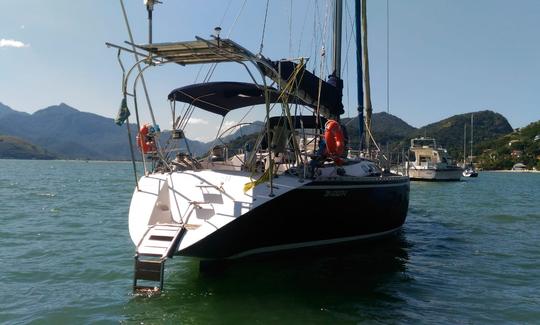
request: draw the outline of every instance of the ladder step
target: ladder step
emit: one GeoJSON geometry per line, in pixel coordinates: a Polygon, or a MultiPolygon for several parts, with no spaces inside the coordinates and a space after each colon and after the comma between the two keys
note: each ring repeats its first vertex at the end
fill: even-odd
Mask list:
{"type": "Polygon", "coordinates": [[[151,235],[149,238],[149,240],[166,241],[170,242],[171,241],[174,239],[174,236],[170,236],[156,235],[151,235]]]}
{"type": "Polygon", "coordinates": [[[153,229],[147,233],[149,234],[147,235],[154,236],[161,236],[174,237],[174,235],[179,231],[176,229],[172,230],[166,229],[167,230],[157,229],[153,229]]]}
{"type": "Polygon", "coordinates": [[[152,229],[172,230],[176,230],[179,226],[179,224],[156,224],[152,226],[152,229]]]}
{"type": "Polygon", "coordinates": [[[139,247],[150,247],[163,248],[167,248],[170,246],[171,242],[171,241],[153,240],[148,240],[146,241],[145,241],[143,246],[139,247]]]}
{"type": "Polygon", "coordinates": [[[162,272],[163,262],[161,261],[139,260],[138,259],[134,262],[136,263],[135,270],[135,278],[137,279],[155,281],[160,281],[162,272]]]}
{"type": "Polygon", "coordinates": [[[168,249],[165,247],[153,247],[143,246],[138,249],[137,253],[141,255],[144,255],[157,256],[161,257],[166,253],[168,249]]]}

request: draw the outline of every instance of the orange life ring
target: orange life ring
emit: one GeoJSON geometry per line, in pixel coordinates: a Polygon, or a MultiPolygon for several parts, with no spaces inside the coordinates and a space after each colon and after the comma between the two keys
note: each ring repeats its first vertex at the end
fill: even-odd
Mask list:
{"type": "Polygon", "coordinates": [[[345,147],[344,136],[340,126],[338,122],[334,120],[328,120],[325,125],[325,133],[324,135],[326,143],[327,154],[333,156],[340,156],[343,154],[345,147]]]}
{"type": "Polygon", "coordinates": [[[155,144],[154,137],[153,135],[148,136],[151,126],[148,124],[144,124],[137,135],[136,138],[137,145],[140,151],[145,154],[148,153],[155,152],[156,148],[155,144]]]}

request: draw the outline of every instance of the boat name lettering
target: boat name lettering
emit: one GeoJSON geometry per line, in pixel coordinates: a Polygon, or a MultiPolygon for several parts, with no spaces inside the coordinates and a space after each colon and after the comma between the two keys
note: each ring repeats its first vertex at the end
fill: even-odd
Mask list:
{"type": "Polygon", "coordinates": [[[348,191],[344,190],[326,190],[324,196],[325,197],[344,197],[346,196],[348,191]]]}

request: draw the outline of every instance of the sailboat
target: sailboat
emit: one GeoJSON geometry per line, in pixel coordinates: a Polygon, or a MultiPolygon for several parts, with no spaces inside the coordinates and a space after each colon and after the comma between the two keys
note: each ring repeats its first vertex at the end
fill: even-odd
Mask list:
{"type": "MultiPolygon", "coordinates": [[[[472,164],[473,150],[473,118],[474,114],[471,114],[471,133],[470,146],[470,150],[469,163],[467,164],[465,163],[466,149],[465,151],[466,135],[466,131],[464,133],[464,169],[462,175],[465,177],[478,177],[478,172],[474,169],[474,165],[472,164]]],[[[466,130],[466,126],[465,129],[466,130]]]]}
{"type": "MultiPolygon", "coordinates": [[[[125,122],[131,142],[128,102],[133,103],[138,129],[136,140],[144,167],[144,175],[139,178],[135,167],[136,151],[132,150],[135,179],[135,186],[129,211],[129,233],[136,247],[134,290],[145,290],[157,282],[162,290],[165,260],[174,256],[189,256],[204,260],[221,260],[325,246],[376,239],[398,233],[406,218],[409,200],[409,178],[382,171],[373,161],[361,158],[349,159],[346,154],[346,141],[339,118],[344,111],[341,99],[343,83],[340,77],[342,0],[335,1],[334,16],[333,74],[326,81],[307,70],[304,59],[273,61],[260,54],[255,54],[231,40],[220,36],[220,28],[216,28],[213,37],[170,43],[155,43],[151,41],[153,1],[146,0],[149,22],[149,44],[137,44],[130,38],[129,47],[106,43],[118,51],[118,58],[123,70],[123,95],[118,124],[125,122]],[[221,81],[193,84],[174,88],[167,97],[171,104],[173,128],[167,141],[159,141],[160,131],[155,122],[145,124],[141,122],[136,90],[139,79],[144,85],[143,72],[147,69],[164,65],[183,65],[217,64],[227,62],[237,63],[241,71],[246,71],[252,82],[221,81]],[[198,160],[190,151],[184,130],[194,109],[200,109],[222,117],[222,123],[228,113],[246,107],[258,108],[265,113],[265,126],[252,143],[238,153],[217,138],[208,155],[198,160]],[[135,65],[125,71],[121,56],[124,52],[135,56],[135,65]],[[298,116],[291,109],[292,104],[301,105],[312,113],[298,116]],[[270,114],[274,105],[279,108],[278,114],[270,114]],[[183,103],[187,105],[183,111],[176,108],[183,103]],[[181,151],[182,142],[188,148],[181,151]]],[[[356,0],[357,21],[360,20],[360,1],[356,0]]],[[[360,72],[362,62],[360,54],[358,60],[360,72]]],[[[148,99],[150,115],[154,116],[148,99]]]]}

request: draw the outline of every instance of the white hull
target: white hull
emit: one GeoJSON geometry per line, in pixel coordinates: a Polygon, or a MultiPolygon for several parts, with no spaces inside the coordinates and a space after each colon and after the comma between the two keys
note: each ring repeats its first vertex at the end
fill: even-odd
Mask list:
{"type": "MultiPolygon", "coordinates": [[[[135,190],[131,203],[129,217],[129,231],[133,241],[137,246],[150,225],[157,224],[182,224],[195,231],[187,231],[178,250],[187,247],[205,237],[252,209],[270,200],[268,184],[264,183],[245,193],[243,191],[244,184],[251,181],[252,173],[241,171],[223,171],[201,170],[176,172],[169,174],[154,174],[142,177],[139,182],[139,191],[135,190]]],[[[297,177],[281,176],[274,181],[274,198],[304,184],[299,182],[297,177]]],[[[256,179],[262,175],[257,174],[252,177],[256,179]]]]}
{"type": "Polygon", "coordinates": [[[154,225],[178,225],[184,229],[174,250],[174,254],[211,258],[231,258],[273,251],[330,244],[385,236],[398,230],[404,222],[408,205],[409,182],[407,177],[395,177],[367,176],[367,161],[356,164],[345,166],[346,176],[338,176],[334,167],[323,168],[323,175],[316,178],[302,181],[296,176],[284,174],[274,179],[274,190],[271,198],[268,183],[262,183],[244,193],[244,185],[252,180],[261,177],[244,171],[193,170],[143,176],[139,182],[139,189],[134,192],[129,214],[129,228],[132,241],[139,247],[149,228],[154,225]],[[369,210],[357,218],[351,211],[365,200],[369,210]],[[337,206],[348,211],[333,216],[332,222],[328,223],[328,216],[338,213],[337,206]],[[236,246],[216,249],[215,244],[236,246]],[[243,226],[235,222],[241,217],[243,226]],[[390,195],[381,197],[381,190],[390,195]],[[350,206],[344,206],[343,202],[350,202],[350,206]],[[270,239],[261,238],[273,234],[270,239]],[[257,241],[253,236],[262,240],[257,241]]]}
{"type": "Polygon", "coordinates": [[[460,181],[462,174],[462,169],[415,169],[411,168],[409,171],[409,177],[413,180],[419,180],[440,181],[460,181]]]}

